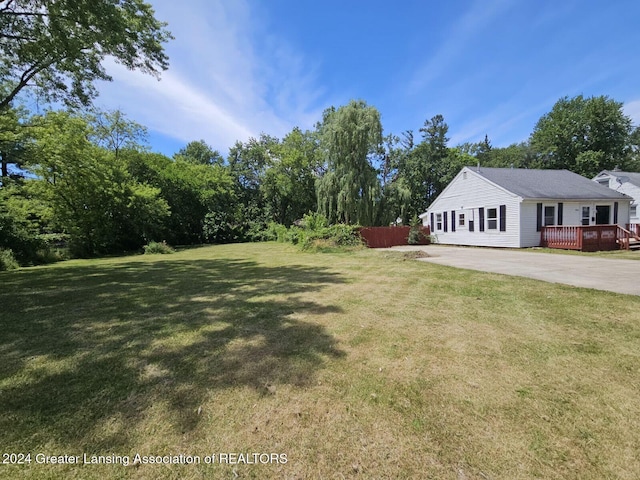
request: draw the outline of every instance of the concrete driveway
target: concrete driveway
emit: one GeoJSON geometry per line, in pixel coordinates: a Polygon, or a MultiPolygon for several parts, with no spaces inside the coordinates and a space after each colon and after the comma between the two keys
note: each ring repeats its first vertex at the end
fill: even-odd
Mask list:
{"type": "Polygon", "coordinates": [[[419,260],[455,267],[532,278],[544,281],[635,295],[640,295],[640,260],[630,260],[572,255],[554,254],[506,249],[430,245],[428,246],[409,246],[393,247],[394,250],[423,250],[430,256],[419,260]]]}

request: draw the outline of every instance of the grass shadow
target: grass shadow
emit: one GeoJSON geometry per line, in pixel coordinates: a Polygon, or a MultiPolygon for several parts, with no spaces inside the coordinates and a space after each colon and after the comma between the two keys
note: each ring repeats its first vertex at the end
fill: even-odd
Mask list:
{"type": "Polygon", "coordinates": [[[3,446],[27,449],[54,441],[59,445],[80,448],[88,442],[98,451],[127,447],[129,433],[157,401],[169,406],[174,429],[182,434],[197,426],[197,407],[206,397],[217,390],[248,386],[260,390],[268,384],[287,384],[302,388],[314,383],[315,374],[328,359],[344,356],[333,337],[319,324],[305,320],[316,315],[341,311],[339,307],[306,301],[303,294],[344,280],[338,275],[322,267],[262,265],[254,261],[233,259],[200,259],[192,261],[164,257],[161,261],[132,261],[23,270],[1,277],[0,303],[2,307],[0,353],[5,360],[0,367],[0,428],[3,446]]]}

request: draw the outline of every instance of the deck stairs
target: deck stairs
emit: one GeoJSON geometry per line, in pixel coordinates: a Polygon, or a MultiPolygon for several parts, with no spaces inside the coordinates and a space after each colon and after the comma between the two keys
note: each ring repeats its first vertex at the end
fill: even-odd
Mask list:
{"type": "Polygon", "coordinates": [[[617,242],[619,245],[620,249],[633,250],[640,250],[640,236],[638,233],[638,228],[634,228],[630,225],[626,225],[629,229],[618,226],[618,233],[617,242]]]}

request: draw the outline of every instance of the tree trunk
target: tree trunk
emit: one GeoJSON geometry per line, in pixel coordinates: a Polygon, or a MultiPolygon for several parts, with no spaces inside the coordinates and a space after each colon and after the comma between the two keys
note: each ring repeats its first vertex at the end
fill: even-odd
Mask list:
{"type": "Polygon", "coordinates": [[[3,186],[5,182],[8,175],[8,167],[7,156],[5,152],[0,152],[1,174],[1,178],[3,186]]]}

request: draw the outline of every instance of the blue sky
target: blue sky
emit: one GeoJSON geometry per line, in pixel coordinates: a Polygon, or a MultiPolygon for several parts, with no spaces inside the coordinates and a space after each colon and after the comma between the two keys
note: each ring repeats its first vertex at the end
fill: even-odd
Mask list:
{"type": "Polygon", "coordinates": [[[129,118],[149,127],[152,150],[171,155],[190,141],[202,139],[225,155],[236,140],[245,141],[264,132],[281,138],[293,128],[312,129],[326,107],[344,105],[351,99],[361,99],[380,110],[385,133],[399,134],[409,129],[417,132],[426,119],[441,113],[449,126],[450,146],[483,140],[486,133],[494,146],[504,146],[527,139],[537,121],[561,96],[606,95],[624,104],[625,113],[640,125],[640,3],[635,0],[600,1],[454,0],[449,2],[356,0],[291,1],[283,0],[150,0],[158,18],[167,22],[176,39],[166,46],[171,68],[162,74],[162,81],[125,69],[113,62],[106,65],[115,82],[99,84],[101,94],[96,103],[103,108],[123,110],[129,118]]]}

